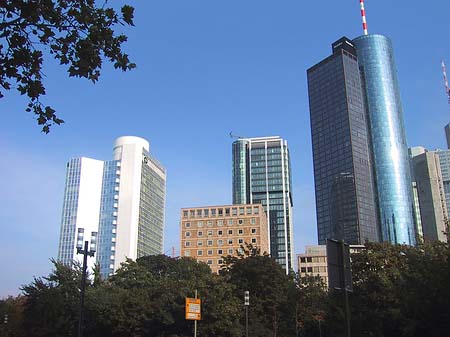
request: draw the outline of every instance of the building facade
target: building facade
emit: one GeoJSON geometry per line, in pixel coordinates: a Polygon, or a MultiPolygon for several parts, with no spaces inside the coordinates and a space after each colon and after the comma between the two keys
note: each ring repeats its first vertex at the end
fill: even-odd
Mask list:
{"type": "MultiPolygon", "coordinates": [[[[99,265],[102,276],[108,276],[115,272],[127,258],[134,259],[146,255],[161,254],[163,250],[163,238],[166,176],[165,170],[149,153],[149,142],[142,138],[126,136],[117,138],[114,144],[114,158],[110,161],[102,161],[86,158],[74,158],[68,162],[58,258],[62,263],[69,264],[80,258],[76,255],[77,241],[82,242],[88,240],[96,244],[95,260],[99,265]]],[[[95,262],[92,258],[90,264],[95,262]]]]}
{"type": "Polygon", "coordinates": [[[322,280],[326,288],[328,288],[328,275],[327,258],[327,254],[326,245],[319,245],[315,246],[305,246],[305,253],[297,255],[298,265],[298,272],[300,277],[315,276],[319,276],[322,280]]]}
{"type": "Polygon", "coordinates": [[[319,244],[324,245],[327,239],[343,240],[350,244],[362,244],[367,241],[380,241],[375,198],[375,190],[372,172],[373,168],[370,153],[370,138],[366,113],[363,87],[354,44],[348,38],[344,37],[332,44],[332,55],[307,70],[314,169],[317,223],[319,244]]]}
{"type": "Polygon", "coordinates": [[[191,257],[208,264],[213,272],[218,272],[223,264],[224,257],[229,255],[236,256],[243,253],[242,245],[245,248],[247,243],[259,249],[261,254],[267,253],[269,249],[268,231],[267,218],[262,205],[254,205],[243,204],[239,205],[232,205],[186,208],[181,209],[180,230],[180,256],[191,257]]]}
{"type": "Polygon", "coordinates": [[[262,204],[266,213],[269,230],[269,253],[287,272],[293,268],[293,234],[291,174],[287,141],[279,137],[262,137],[260,138],[246,138],[237,140],[233,144],[233,204],[262,204]]]}
{"type": "Polygon", "coordinates": [[[353,40],[356,48],[357,58],[363,80],[371,140],[371,144],[377,195],[377,201],[383,241],[415,245],[415,233],[413,215],[413,204],[410,171],[400,94],[391,40],[383,35],[371,34],[360,36],[353,40]]]}

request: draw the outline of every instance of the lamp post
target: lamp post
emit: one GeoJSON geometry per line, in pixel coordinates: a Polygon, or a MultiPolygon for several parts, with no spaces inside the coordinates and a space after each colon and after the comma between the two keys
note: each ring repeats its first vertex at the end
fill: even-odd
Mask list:
{"type": "Polygon", "coordinates": [[[84,311],[85,289],[86,285],[87,263],[87,257],[89,256],[93,257],[95,253],[95,245],[91,245],[91,249],[89,251],[88,248],[89,242],[85,240],[84,245],[84,249],[82,249],[81,245],[77,245],[77,254],[83,254],[82,276],[80,294],[80,309],[78,329],[78,337],[83,337],[83,327],[84,311]]]}
{"type": "Polygon", "coordinates": [[[248,337],[248,316],[249,298],[249,291],[245,291],[244,294],[244,303],[246,315],[246,337],[248,337]]]}

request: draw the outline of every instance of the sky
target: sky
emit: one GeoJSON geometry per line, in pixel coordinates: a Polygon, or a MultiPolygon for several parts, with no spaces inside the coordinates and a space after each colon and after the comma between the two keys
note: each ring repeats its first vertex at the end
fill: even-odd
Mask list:
{"type": "MultiPolygon", "coordinates": [[[[173,245],[179,253],[179,208],[209,205],[231,204],[231,133],[245,137],[280,136],[288,141],[291,157],[294,210],[294,253],[303,253],[305,245],[317,244],[312,157],[306,73],[306,69],[331,54],[331,43],[343,36],[354,38],[362,34],[358,0],[293,1],[245,0],[214,1],[210,0],[167,0],[131,1],[126,2],[135,7],[135,28],[121,27],[130,40],[123,47],[137,65],[134,71],[122,73],[105,63],[100,81],[95,85],[84,79],[68,78],[66,69],[50,58],[44,68],[47,94],[42,101],[53,106],[66,123],[52,128],[50,134],[42,134],[32,115],[25,112],[26,100],[12,91],[0,100],[1,123],[0,128],[0,251],[2,266],[0,277],[0,297],[18,294],[20,286],[32,282],[33,278],[47,275],[51,270],[50,258],[57,257],[66,164],[71,157],[83,156],[104,160],[112,160],[112,145],[115,138],[126,135],[143,137],[150,141],[150,152],[168,169],[164,252],[170,255],[173,245]]],[[[450,0],[420,1],[365,0],[369,32],[383,34],[392,38],[398,72],[408,145],[433,149],[446,147],[443,126],[449,122],[450,112],[445,95],[440,60],[446,59],[450,67],[450,0]]]]}

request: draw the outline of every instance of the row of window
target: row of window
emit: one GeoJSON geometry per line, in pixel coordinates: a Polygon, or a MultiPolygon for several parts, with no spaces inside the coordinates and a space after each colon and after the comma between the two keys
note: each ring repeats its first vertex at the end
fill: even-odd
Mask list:
{"type": "Polygon", "coordinates": [[[325,263],[326,261],[326,257],[322,256],[323,257],[300,257],[300,262],[303,263],[325,263]]]}
{"type": "Polygon", "coordinates": [[[325,266],[317,266],[313,267],[301,267],[300,270],[301,273],[323,273],[327,272],[327,267],[325,266]]]}
{"type": "MultiPolygon", "coordinates": [[[[198,221],[196,222],[196,226],[200,228],[204,226],[205,223],[207,227],[219,226],[223,226],[224,224],[233,225],[237,223],[237,224],[241,225],[246,223],[245,219],[239,219],[236,221],[232,219],[228,219],[230,220],[221,220],[213,221],[209,220],[204,223],[204,221],[198,221]]],[[[191,227],[193,223],[189,222],[186,222],[185,225],[186,229],[191,227]]],[[[251,224],[256,224],[256,218],[251,218],[250,221],[251,224]]]]}
{"type": "MultiPolygon", "coordinates": [[[[244,239],[240,238],[236,240],[232,239],[229,239],[225,240],[228,244],[228,245],[232,245],[236,243],[239,244],[244,244],[244,239]]],[[[214,240],[206,240],[207,246],[213,246],[214,244],[214,240]]],[[[224,244],[224,240],[223,239],[218,239],[217,241],[217,245],[220,246],[221,246],[224,244]]],[[[191,247],[191,241],[185,241],[185,247],[191,247]]],[[[203,246],[203,241],[199,240],[201,241],[197,241],[197,247],[203,246]]],[[[256,238],[252,238],[251,241],[251,243],[255,244],[257,243],[257,239],[256,238]]]]}
{"type": "MultiPolygon", "coordinates": [[[[225,233],[224,232],[223,230],[217,230],[217,236],[221,236],[225,233]]],[[[214,231],[212,230],[208,230],[207,232],[207,236],[212,236],[214,233],[214,231]]],[[[233,231],[234,230],[230,229],[226,231],[225,232],[229,235],[233,235],[233,231]]],[[[237,232],[239,235],[243,235],[244,234],[244,230],[242,229],[237,230],[237,232]]],[[[203,231],[197,231],[197,237],[202,237],[203,235],[203,231]]],[[[191,237],[191,233],[190,231],[186,231],[185,233],[185,237],[191,237]]],[[[255,234],[257,233],[257,229],[256,228],[252,228],[251,230],[251,234],[255,234]]]]}
{"type": "MultiPolygon", "coordinates": [[[[244,253],[242,248],[236,249],[231,249],[231,248],[227,250],[219,249],[217,251],[217,255],[222,256],[226,255],[224,254],[232,255],[237,252],[240,254],[244,253]]],[[[204,255],[203,253],[205,252],[203,250],[197,250],[197,256],[201,257],[202,256],[210,256],[214,255],[214,251],[212,250],[207,250],[204,255]]],[[[184,252],[184,256],[191,256],[191,251],[187,250],[184,252]]]]}
{"type": "Polygon", "coordinates": [[[259,214],[259,207],[253,207],[237,207],[217,208],[189,210],[183,210],[183,218],[203,218],[221,216],[227,216],[234,215],[232,216],[242,215],[246,215],[244,214],[250,215],[254,214],[255,215],[259,214]]]}

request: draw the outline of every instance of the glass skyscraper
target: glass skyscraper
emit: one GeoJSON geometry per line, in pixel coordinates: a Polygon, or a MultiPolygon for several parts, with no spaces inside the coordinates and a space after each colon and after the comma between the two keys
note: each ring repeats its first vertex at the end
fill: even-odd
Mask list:
{"type": "Polygon", "coordinates": [[[372,34],[361,36],[353,40],[356,48],[357,58],[362,73],[371,137],[371,142],[380,222],[383,241],[395,243],[415,244],[415,235],[413,213],[413,203],[409,161],[403,119],[403,113],[391,40],[381,35],[372,34]]]}
{"type": "Polygon", "coordinates": [[[343,240],[350,244],[363,244],[367,241],[380,241],[375,198],[375,190],[372,173],[372,163],[370,153],[370,138],[361,76],[354,45],[348,38],[344,37],[332,44],[332,55],[307,70],[314,169],[318,239],[319,244],[324,245],[327,239],[343,240]]]}
{"type": "MultiPolygon", "coordinates": [[[[64,263],[69,264],[78,259],[76,252],[76,243],[88,240],[97,245],[95,257],[103,276],[111,275],[127,258],[134,259],[146,255],[161,254],[163,250],[163,238],[166,171],[149,153],[149,144],[146,140],[136,137],[119,137],[114,143],[114,160],[104,162],[88,158],[73,158],[68,163],[58,259],[64,263]]],[[[90,259],[90,267],[95,262],[90,259]]]]}
{"type": "Polygon", "coordinates": [[[233,204],[262,204],[267,216],[268,230],[270,245],[270,255],[288,271],[293,269],[293,240],[291,176],[289,154],[287,142],[279,137],[242,138],[233,143],[233,204]]]}

